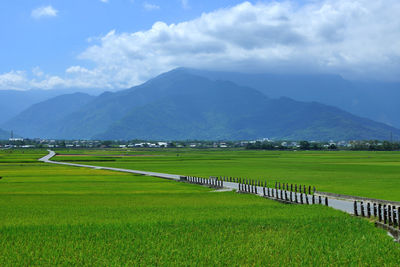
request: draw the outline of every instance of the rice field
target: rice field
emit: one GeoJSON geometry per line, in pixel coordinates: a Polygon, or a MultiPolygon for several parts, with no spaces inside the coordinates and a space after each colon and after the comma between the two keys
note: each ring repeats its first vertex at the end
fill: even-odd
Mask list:
{"type": "MultiPolygon", "coordinates": [[[[40,163],[35,160],[48,152],[45,151],[0,151],[0,216],[0,266],[54,265],[112,266],[131,265],[144,265],[255,266],[399,266],[400,248],[383,230],[375,228],[368,220],[356,218],[324,206],[287,205],[251,195],[228,192],[216,192],[206,187],[149,177],[115,172],[54,165],[40,163]]],[[[80,161],[95,165],[142,167],[150,170],[152,160],[156,161],[152,170],[176,173],[187,171],[201,161],[203,166],[194,169],[193,174],[211,173],[217,169],[209,155],[203,155],[205,161],[196,159],[202,155],[177,155],[169,150],[156,157],[135,157],[95,156],[95,154],[115,154],[122,151],[74,151],[88,156],[79,156],[80,161]],[[176,158],[185,157],[181,169],[174,169],[180,163],[176,158]]],[[[143,154],[160,154],[153,151],[139,151],[143,154]]],[[[223,153],[214,157],[227,157],[223,153]]],[[[229,168],[221,167],[221,173],[229,168]]],[[[79,158],[65,156],[73,160],[79,158]]],[[[241,156],[234,152],[236,158],[241,156]]]]}

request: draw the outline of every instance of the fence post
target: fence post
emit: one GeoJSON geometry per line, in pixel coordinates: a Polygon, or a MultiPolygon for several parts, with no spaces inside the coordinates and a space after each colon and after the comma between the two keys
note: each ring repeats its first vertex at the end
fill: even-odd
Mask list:
{"type": "Polygon", "coordinates": [[[298,203],[298,201],[297,192],[293,193],[295,194],[295,202],[298,203]]]}
{"type": "Polygon", "coordinates": [[[302,193],[302,187],[303,186],[299,185],[299,192],[302,193]]]}
{"type": "Polygon", "coordinates": [[[290,189],[290,191],[293,191],[293,184],[291,184],[290,189]]]}
{"type": "Polygon", "coordinates": [[[357,216],[358,216],[357,207],[357,201],[354,201],[354,215],[357,216]]]}
{"type": "Polygon", "coordinates": [[[383,213],[384,220],[384,224],[387,224],[387,208],[385,204],[383,207],[383,211],[384,215],[383,213]]]}
{"type": "Polygon", "coordinates": [[[315,204],[315,195],[312,195],[312,204],[315,204]]]}
{"type": "Polygon", "coordinates": [[[367,204],[367,217],[370,218],[371,216],[371,209],[370,211],[371,207],[369,201],[367,204]]]}
{"type": "Polygon", "coordinates": [[[397,220],[396,207],[394,206],[392,207],[393,211],[393,227],[396,227],[397,225],[397,220]]]}
{"type": "Polygon", "coordinates": [[[382,206],[379,202],[378,207],[378,218],[380,223],[382,220],[382,206]]]}
{"type": "Polygon", "coordinates": [[[325,206],[328,206],[328,199],[329,198],[325,197],[325,206]]]}
{"type": "Polygon", "coordinates": [[[361,216],[364,217],[365,217],[364,206],[362,200],[360,206],[361,204],[361,216]]]}
{"type": "MultiPolygon", "coordinates": [[[[300,192],[300,203],[303,204],[303,194],[304,193],[300,192]]],[[[301,187],[300,186],[300,188],[301,188],[301,187]]]]}
{"type": "Polygon", "coordinates": [[[309,186],[308,189],[309,195],[311,195],[311,186],[309,186]]]}
{"type": "Polygon", "coordinates": [[[292,191],[289,192],[290,196],[290,202],[293,202],[292,191]]]}
{"type": "Polygon", "coordinates": [[[398,215],[397,220],[398,224],[398,228],[400,231],[400,207],[398,207],[397,210],[397,217],[398,215]]]}
{"type": "Polygon", "coordinates": [[[309,195],[305,194],[306,204],[309,205],[309,201],[308,196],[309,195]]]}
{"type": "Polygon", "coordinates": [[[255,194],[258,194],[257,190],[257,186],[255,186],[255,194]]]}
{"type": "Polygon", "coordinates": [[[322,200],[320,195],[319,198],[319,204],[322,204],[322,200]]]}
{"type": "Polygon", "coordinates": [[[303,191],[306,195],[306,187],[307,186],[303,185],[303,191]]]}
{"type": "Polygon", "coordinates": [[[391,205],[388,205],[388,225],[391,225],[392,223],[392,210],[391,205]]]}
{"type": "Polygon", "coordinates": [[[373,203],[373,216],[376,217],[377,217],[377,208],[376,203],[373,203]]]}

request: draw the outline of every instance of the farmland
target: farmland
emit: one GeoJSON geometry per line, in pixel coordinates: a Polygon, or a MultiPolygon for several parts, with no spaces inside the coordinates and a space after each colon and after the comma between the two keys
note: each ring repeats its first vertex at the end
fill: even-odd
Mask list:
{"type": "Polygon", "coordinates": [[[84,151],[80,150],[66,151],[58,151],[62,154],[77,154],[79,155],[56,156],[54,160],[86,163],[95,161],[95,165],[161,172],[176,174],[199,176],[223,176],[242,177],[265,180],[271,185],[276,181],[317,186],[317,190],[321,191],[400,201],[400,152],[320,151],[258,151],[236,150],[186,150],[178,149],[154,150],[148,149],[134,151],[124,150],[84,151]]]}
{"type": "MultiPolygon", "coordinates": [[[[0,182],[0,231],[1,243],[0,266],[33,265],[194,265],[348,265],[397,265],[400,252],[398,245],[382,230],[376,228],[369,222],[323,206],[286,205],[254,196],[237,194],[233,192],[213,192],[209,188],[151,177],[106,171],[45,164],[36,161],[46,151],[0,151],[0,173],[3,178],[0,182]]],[[[117,153],[108,151],[74,151],[85,154],[109,154],[106,158],[91,156],[79,157],[87,164],[114,164],[136,167],[139,163],[113,161],[108,162],[100,161],[116,158],[109,155],[117,153]]],[[[152,157],[129,157],[131,161],[140,160],[145,161],[152,157]]],[[[151,151],[141,151],[142,155],[157,154],[151,151]]],[[[158,163],[157,171],[164,167],[158,163]]],[[[168,158],[169,151],[166,155],[157,157],[168,158]]],[[[151,167],[148,161],[145,168],[151,167]]]]}

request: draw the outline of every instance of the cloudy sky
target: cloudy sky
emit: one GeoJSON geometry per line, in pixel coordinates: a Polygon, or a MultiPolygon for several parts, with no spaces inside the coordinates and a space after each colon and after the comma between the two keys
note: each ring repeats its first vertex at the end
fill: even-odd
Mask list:
{"type": "Polygon", "coordinates": [[[349,79],[368,80],[400,81],[400,0],[323,0],[283,1],[185,0],[16,0],[0,2],[0,89],[12,89],[25,90],[35,88],[49,89],[65,87],[115,89],[133,86],[161,73],[177,67],[186,67],[247,72],[290,73],[335,73],[349,79]]]}

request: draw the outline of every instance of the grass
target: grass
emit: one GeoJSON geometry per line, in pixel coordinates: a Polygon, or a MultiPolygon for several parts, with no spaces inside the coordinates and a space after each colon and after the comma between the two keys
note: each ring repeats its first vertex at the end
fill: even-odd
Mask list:
{"type": "Polygon", "coordinates": [[[143,265],[256,266],[341,266],[345,265],[364,266],[397,266],[400,255],[400,248],[384,231],[376,228],[366,220],[356,218],[324,206],[286,205],[251,195],[244,195],[231,192],[213,192],[205,187],[149,177],[115,172],[45,164],[36,161],[44,151],[9,151],[0,153],[0,202],[0,266],[52,265],[101,265],[106,266],[143,265]]]}
{"type": "Polygon", "coordinates": [[[321,191],[376,198],[389,200],[400,201],[400,152],[324,151],[320,152],[310,151],[258,151],[236,150],[197,150],[146,149],[133,151],[123,150],[85,151],[81,150],[65,151],[58,152],[73,154],[81,153],[88,156],[58,156],[54,159],[61,161],[80,162],[84,163],[91,162],[96,165],[126,168],[195,176],[221,176],[244,177],[254,179],[267,180],[271,187],[275,181],[289,183],[316,186],[317,190],[321,191]],[[147,155],[138,157],[125,155],[147,155]],[[103,156],[94,156],[98,153],[103,156]]]}

